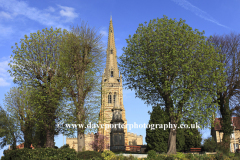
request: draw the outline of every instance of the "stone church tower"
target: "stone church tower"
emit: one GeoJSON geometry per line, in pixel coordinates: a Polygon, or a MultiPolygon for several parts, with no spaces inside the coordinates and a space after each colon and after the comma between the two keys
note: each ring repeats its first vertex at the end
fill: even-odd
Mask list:
{"type": "MultiPolygon", "coordinates": [[[[119,72],[117,64],[116,51],[115,45],[113,25],[112,22],[112,17],[110,20],[108,40],[107,53],[106,67],[102,76],[102,80],[101,103],[101,107],[99,115],[99,133],[107,137],[108,139],[107,143],[108,143],[110,147],[110,138],[111,128],[109,127],[111,123],[113,114],[112,110],[114,106],[114,105],[116,101],[119,105],[121,109],[121,115],[122,115],[121,119],[122,119],[125,126],[127,122],[125,114],[125,109],[123,105],[122,79],[122,75],[119,75],[119,72]],[[101,124],[104,124],[104,128],[101,128],[101,124]]],[[[135,134],[128,132],[126,126],[124,130],[124,146],[135,145],[143,145],[143,137],[140,135],[135,134]]],[[[84,134],[85,138],[85,149],[88,150],[93,150],[89,144],[91,142],[95,140],[94,137],[94,133],[84,134]]],[[[77,138],[71,138],[67,137],[66,140],[66,144],[69,144],[69,146],[77,151],[77,138]]],[[[128,150],[129,146],[125,148],[128,150]]]]}
{"type": "MultiPolygon", "coordinates": [[[[99,120],[99,124],[104,124],[104,128],[99,128],[99,133],[102,134],[108,138],[108,142],[110,146],[110,133],[111,129],[110,127],[106,128],[107,127],[106,125],[110,126],[110,123],[112,119],[112,110],[117,97],[118,99],[119,104],[122,111],[122,119],[124,122],[124,126],[125,124],[126,126],[127,122],[125,115],[125,109],[123,105],[122,81],[122,75],[119,75],[119,72],[117,64],[116,50],[115,46],[114,33],[112,21],[112,17],[110,20],[109,31],[108,39],[107,54],[106,67],[102,76],[102,94],[101,107],[99,116],[100,116],[99,120]]],[[[125,136],[125,145],[128,145],[128,141],[127,136],[125,136]]],[[[128,135],[127,134],[127,129],[125,126],[124,131],[125,135],[128,135]]]]}

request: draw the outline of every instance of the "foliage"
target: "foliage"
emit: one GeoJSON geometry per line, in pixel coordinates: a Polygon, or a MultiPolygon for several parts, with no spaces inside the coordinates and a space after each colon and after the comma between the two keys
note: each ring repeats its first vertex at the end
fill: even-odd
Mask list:
{"type": "Polygon", "coordinates": [[[82,152],[78,152],[77,154],[77,157],[83,159],[87,159],[96,158],[103,159],[100,152],[92,151],[86,151],[82,152]]]}
{"type": "MultiPolygon", "coordinates": [[[[176,142],[176,148],[177,152],[183,151],[186,145],[185,143],[185,139],[187,139],[187,137],[185,137],[185,134],[186,130],[184,129],[179,128],[177,129],[176,142]]],[[[181,124],[181,121],[179,121],[178,126],[181,124]]]]}
{"type": "MultiPolygon", "coordinates": [[[[165,152],[167,152],[168,139],[169,135],[169,129],[164,130],[163,128],[158,128],[160,127],[153,126],[152,130],[151,128],[146,129],[146,134],[147,150],[153,150],[160,153],[165,152]]],[[[150,119],[148,125],[161,124],[165,124],[169,122],[169,117],[165,114],[168,114],[159,106],[155,106],[157,107],[153,107],[153,109],[151,113],[149,111],[150,117],[150,119]]]]}
{"type": "Polygon", "coordinates": [[[121,154],[120,154],[116,156],[116,160],[128,160],[128,157],[124,156],[121,154]]]}
{"type": "MultiPolygon", "coordinates": [[[[186,24],[184,20],[177,21],[164,16],[163,18],[151,20],[148,24],[140,24],[135,34],[127,39],[127,47],[122,48],[124,52],[120,58],[121,61],[119,66],[124,78],[126,88],[136,90],[136,96],[143,100],[148,104],[154,106],[159,105],[165,107],[170,116],[171,124],[178,124],[178,121],[183,117],[193,117],[194,121],[202,125],[202,127],[206,126],[208,121],[216,110],[217,102],[213,102],[213,97],[217,97],[217,91],[221,91],[224,90],[224,83],[227,75],[224,72],[224,65],[219,61],[225,57],[219,54],[212,45],[206,41],[206,37],[203,36],[204,32],[200,32],[196,29],[193,31],[191,27],[186,24]]],[[[170,128],[169,147],[168,153],[176,153],[176,143],[175,139],[176,131],[170,128]]]]}
{"type": "Polygon", "coordinates": [[[189,153],[185,155],[186,158],[191,160],[192,158],[193,160],[193,154],[189,153]]]}
{"type": "Polygon", "coordinates": [[[173,156],[176,158],[181,159],[185,158],[185,154],[181,152],[177,152],[177,154],[173,156]]]}
{"type": "Polygon", "coordinates": [[[69,144],[66,144],[62,146],[61,145],[60,149],[70,148],[69,144]]]}
{"type": "Polygon", "coordinates": [[[68,116],[68,121],[74,124],[82,124],[85,126],[82,128],[77,128],[78,150],[80,151],[84,146],[84,135],[86,126],[89,122],[96,123],[98,119],[99,105],[101,101],[100,96],[101,87],[100,86],[100,76],[103,66],[103,60],[104,56],[102,48],[101,39],[101,35],[98,35],[94,28],[90,28],[86,23],[82,22],[81,26],[72,27],[70,32],[67,33],[62,42],[61,51],[60,63],[61,68],[61,72],[64,73],[64,78],[67,82],[68,85],[65,86],[65,90],[71,103],[69,108],[72,115],[68,116]]]}
{"type": "Polygon", "coordinates": [[[152,159],[156,158],[156,151],[152,150],[148,151],[148,157],[146,158],[152,159]]]}
{"type": "MultiPolygon", "coordinates": [[[[184,150],[182,151],[190,151],[190,148],[201,148],[201,146],[202,136],[198,130],[199,129],[193,128],[187,128],[183,129],[184,131],[184,150]]],[[[194,124],[194,121],[192,120],[188,120],[188,126],[191,126],[189,125],[194,124]]]]}
{"type": "Polygon", "coordinates": [[[230,140],[229,138],[232,132],[233,128],[231,125],[231,116],[233,115],[238,116],[239,108],[239,102],[240,94],[239,90],[240,88],[239,69],[240,65],[239,61],[240,53],[240,34],[232,33],[228,34],[222,35],[214,35],[209,37],[208,40],[209,42],[213,43],[214,47],[219,49],[218,55],[223,55],[227,58],[221,60],[220,62],[224,64],[226,75],[227,73],[227,78],[225,82],[224,83],[226,87],[226,89],[222,91],[218,91],[218,101],[220,108],[219,110],[222,116],[221,123],[222,128],[221,129],[224,134],[223,135],[222,143],[223,151],[229,151],[230,144],[230,140]],[[232,109],[229,109],[231,105],[232,109]]]}
{"type": "MultiPolygon", "coordinates": [[[[231,113],[229,105],[229,98],[223,98],[221,99],[220,100],[220,111],[222,115],[221,121],[220,121],[222,128],[221,127],[223,134],[223,136],[221,144],[219,145],[220,147],[219,149],[225,153],[230,151],[230,136],[233,131],[233,127],[231,125],[231,113]]],[[[222,97],[221,95],[220,98],[222,97]]]]}
{"type": "Polygon", "coordinates": [[[64,149],[44,148],[39,148],[33,149],[23,148],[25,149],[9,150],[5,152],[4,153],[4,158],[3,156],[2,160],[17,159],[22,159],[26,160],[39,159],[43,160],[46,159],[69,159],[76,160],[76,151],[73,149],[66,148],[64,149]]]}
{"type": "Polygon", "coordinates": [[[205,151],[210,152],[214,152],[216,148],[217,145],[215,140],[210,137],[206,139],[205,138],[203,145],[204,152],[205,151]]]}
{"type": "Polygon", "coordinates": [[[12,149],[16,149],[16,143],[18,142],[22,142],[22,136],[21,132],[19,128],[15,123],[20,121],[17,121],[11,117],[9,115],[0,105],[0,145],[1,149],[5,146],[9,144],[10,145],[14,148],[12,149]]]}
{"type": "Polygon", "coordinates": [[[235,152],[235,157],[236,157],[240,158],[240,152],[236,153],[235,152]]]}
{"type": "Polygon", "coordinates": [[[15,48],[12,46],[14,55],[11,55],[12,60],[11,60],[9,65],[11,69],[9,71],[10,75],[14,77],[14,83],[18,84],[21,86],[31,87],[35,89],[34,100],[34,104],[35,110],[38,114],[35,115],[36,127],[45,132],[46,142],[46,147],[54,147],[54,136],[56,132],[56,124],[59,120],[58,113],[60,113],[58,109],[64,97],[63,93],[62,91],[66,84],[63,74],[60,70],[59,63],[61,42],[66,32],[65,29],[62,33],[61,29],[55,29],[51,28],[49,29],[44,29],[41,31],[37,31],[37,33],[31,33],[29,38],[26,34],[24,38],[20,40],[20,48],[16,42],[15,44],[15,48]]]}
{"type": "Polygon", "coordinates": [[[224,153],[222,154],[227,154],[231,151],[227,150],[228,146],[226,146],[230,144],[229,143],[225,141],[224,143],[223,141],[218,143],[217,144],[216,150],[219,150],[217,151],[224,153]]]}
{"type": "MultiPolygon", "coordinates": [[[[176,145],[177,151],[188,151],[191,149],[189,148],[194,148],[201,147],[201,140],[202,140],[200,132],[197,129],[193,128],[188,128],[186,129],[182,128],[178,128],[178,130],[176,138],[176,145]]],[[[163,128],[156,128],[153,130],[149,129],[146,129],[146,134],[147,150],[155,150],[155,151],[160,153],[165,152],[167,152],[167,148],[169,133],[169,129],[164,130],[163,128]]],[[[157,107],[153,107],[153,111],[148,113],[152,116],[150,116],[149,125],[154,124],[168,124],[169,122],[169,116],[167,116],[167,112],[163,110],[160,106],[155,106],[157,107]]],[[[190,121],[188,122],[193,124],[193,120],[188,120],[190,121]]],[[[178,126],[182,123],[181,122],[180,120],[178,126]]]]}
{"type": "Polygon", "coordinates": [[[94,135],[94,139],[93,141],[89,143],[89,147],[90,145],[94,151],[102,152],[105,148],[109,148],[109,144],[107,142],[109,138],[108,137],[98,133],[94,135]]]}
{"type": "Polygon", "coordinates": [[[114,153],[113,152],[109,150],[105,150],[101,155],[104,159],[105,160],[110,160],[115,158],[116,157],[114,153]]]}
{"type": "Polygon", "coordinates": [[[37,129],[35,125],[37,121],[35,119],[36,114],[39,114],[35,112],[33,103],[34,97],[31,87],[22,86],[20,87],[12,87],[9,92],[5,95],[4,103],[11,118],[15,119],[16,123],[16,127],[17,125],[20,129],[20,130],[24,135],[24,148],[28,148],[30,149],[31,144],[35,144],[33,139],[36,138],[37,133],[35,129],[37,129]]]}

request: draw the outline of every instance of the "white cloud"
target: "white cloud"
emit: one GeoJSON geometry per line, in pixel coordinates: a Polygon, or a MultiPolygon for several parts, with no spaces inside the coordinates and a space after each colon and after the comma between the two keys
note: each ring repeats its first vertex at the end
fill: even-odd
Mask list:
{"type": "Polygon", "coordinates": [[[29,6],[26,2],[22,1],[10,0],[0,0],[0,8],[1,8],[9,12],[9,14],[13,16],[14,17],[19,16],[23,16],[31,20],[36,21],[41,24],[49,26],[57,27],[61,27],[62,29],[63,23],[64,23],[77,17],[77,14],[75,13],[73,8],[69,7],[61,6],[62,8],[61,12],[60,10],[60,15],[56,13],[52,13],[56,10],[52,7],[48,7],[47,9],[41,10],[37,8],[29,6]]]}
{"type": "Polygon", "coordinates": [[[107,36],[108,35],[107,31],[103,30],[100,30],[100,34],[104,35],[102,36],[107,36]]]}
{"type": "Polygon", "coordinates": [[[74,12],[74,8],[70,7],[69,7],[58,5],[61,9],[60,11],[60,15],[63,16],[67,17],[71,19],[73,19],[79,16],[74,12]]]}
{"type": "Polygon", "coordinates": [[[8,82],[4,79],[0,77],[0,87],[10,86],[10,83],[8,82]]]}
{"type": "Polygon", "coordinates": [[[0,18],[12,19],[12,16],[10,14],[3,11],[1,11],[0,14],[0,18]]]}
{"type": "Polygon", "coordinates": [[[0,86],[10,86],[11,83],[10,82],[12,81],[12,77],[9,76],[11,75],[7,72],[10,68],[8,65],[8,64],[10,60],[10,58],[6,59],[7,58],[4,58],[0,59],[0,86]]]}
{"type": "Polygon", "coordinates": [[[55,9],[54,8],[50,6],[50,7],[47,8],[46,11],[51,12],[55,12],[55,9]]]}
{"type": "Polygon", "coordinates": [[[0,24],[0,34],[2,37],[6,37],[13,33],[13,31],[12,27],[4,26],[0,24]]]}
{"type": "Polygon", "coordinates": [[[228,28],[230,28],[226,26],[221,24],[211,16],[204,11],[198,8],[190,3],[186,0],[171,0],[173,1],[179,5],[187,10],[190,10],[192,12],[196,15],[204,19],[205,20],[209,21],[223,27],[228,28]]]}

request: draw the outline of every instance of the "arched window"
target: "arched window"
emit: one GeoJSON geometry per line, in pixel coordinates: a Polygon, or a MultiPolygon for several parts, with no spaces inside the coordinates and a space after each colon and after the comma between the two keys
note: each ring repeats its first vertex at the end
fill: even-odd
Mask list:
{"type": "Polygon", "coordinates": [[[113,54],[113,49],[111,49],[111,54],[113,54]]]}
{"type": "Polygon", "coordinates": [[[111,77],[113,77],[113,71],[111,71],[111,77]]]}
{"type": "Polygon", "coordinates": [[[109,93],[108,98],[108,103],[112,103],[112,98],[111,95],[112,97],[111,93],[109,93]]]}

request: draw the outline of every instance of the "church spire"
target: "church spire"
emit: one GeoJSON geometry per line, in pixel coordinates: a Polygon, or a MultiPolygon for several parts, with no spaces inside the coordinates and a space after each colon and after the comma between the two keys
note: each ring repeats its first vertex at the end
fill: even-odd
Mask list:
{"type": "Polygon", "coordinates": [[[117,62],[116,51],[115,44],[114,33],[112,19],[112,15],[110,18],[109,30],[108,39],[107,52],[106,69],[105,67],[103,78],[104,76],[104,82],[106,82],[115,83],[120,82],[118,66],[117,68],[117,62]]]}
{"type": "Polygon", "coordinates": [[[111,49],[109,50],[113,49],[116,50],[115,47],[114,33],[113,28],[112,19],[112,15],[110,18],[109,32],[108,37],[108,50],[111,49]]]}

